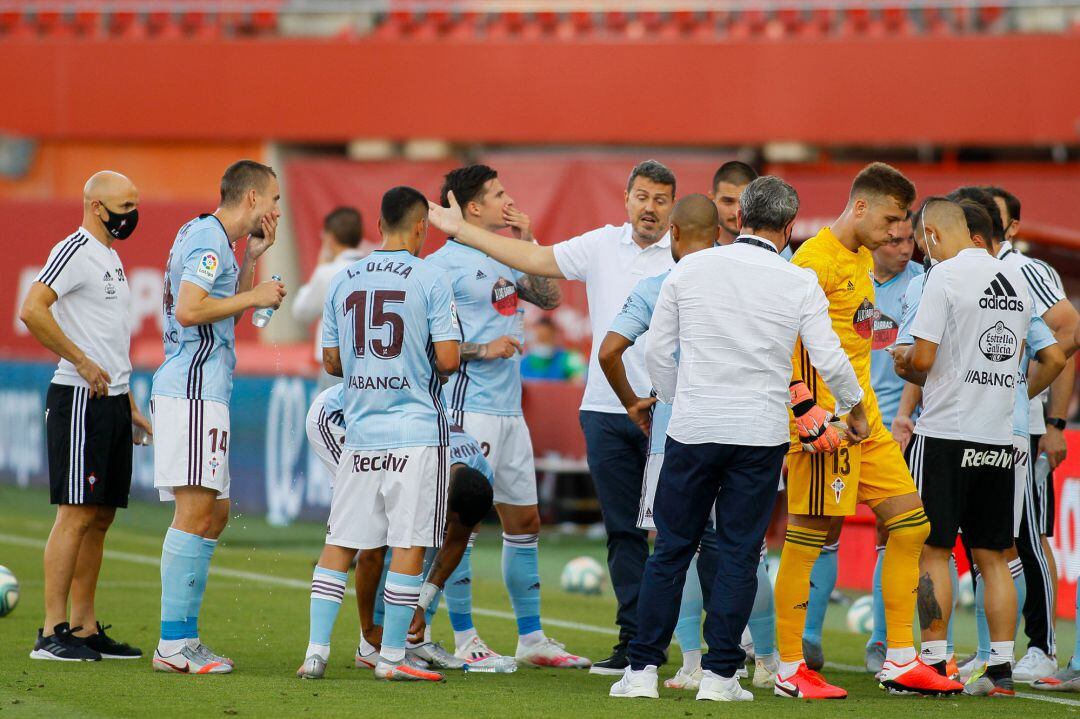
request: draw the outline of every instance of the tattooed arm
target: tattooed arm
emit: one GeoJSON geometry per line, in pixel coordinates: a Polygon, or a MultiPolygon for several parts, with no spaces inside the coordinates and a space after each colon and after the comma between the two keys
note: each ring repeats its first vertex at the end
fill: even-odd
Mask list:
{"type": "Polygon", "coordinates": [[[523,275],[516,285],[519,297],[525,301],[529,302],[544,310],[551,310],[557,308],[561,301],[561,291],[557,280],[536,275],[523,275]]]}
{"type": "Polygon", "coordinates": [[[463,342],[460,346],[461,361],[468,361],[490,359],[505,359],[513,356],[514,352],[521,352],[521,343],[516,339],[509,336],[503,336],[486,343],[463,342]]]}

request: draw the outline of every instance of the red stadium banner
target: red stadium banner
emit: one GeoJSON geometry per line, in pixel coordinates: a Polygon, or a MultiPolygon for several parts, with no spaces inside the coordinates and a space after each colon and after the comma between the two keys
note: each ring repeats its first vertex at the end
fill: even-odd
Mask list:
{"type": "Polygon", "coordinates": [[[1059,617],[1073,618],[1075,614],[1075,603],[1078,580],[1080,576],[1080,431],[1065,431],[1069,449],[1066,459],[1054,472],[1056,502],[1054,535],[1050,540],[1057,563],[1058,583],[1057,613],[1059,617]]]}

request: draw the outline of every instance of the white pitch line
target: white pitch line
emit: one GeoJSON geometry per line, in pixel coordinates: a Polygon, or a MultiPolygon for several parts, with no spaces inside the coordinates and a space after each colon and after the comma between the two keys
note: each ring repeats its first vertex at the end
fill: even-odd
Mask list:
{"type": "MultiPolygon", "coordinates": [[[[301,580],[221,567],[211,567],[210,573],[213,575],[306,591],[310,589],[310,582],[301,580]]],[[[544,617],[543,623],[551,626],[606,635],[618,635],[616,629],[544,617]]],[[[155,567],[160,567],[160,557],[106,549],[104,554],[107,558],[155,567]]],[[[0,533],[0,542],[12,545],[43,549],[45,544],[42,540],[14,535],[0,533]]],[[[1030,700],[1080,707],[1080,701],[1057,697],[1018,692],[1017,697],[1030,700]]],[[[473,607],[473,614],[512,621],[516,618],[509,612],[473,607]]],[[[832,662],[828,662],[829,666],[844,672],[865,673],[865,667],[832,662]]],[[[349,588],[348,593],[352,594],[353,590],[349,588]]]]}

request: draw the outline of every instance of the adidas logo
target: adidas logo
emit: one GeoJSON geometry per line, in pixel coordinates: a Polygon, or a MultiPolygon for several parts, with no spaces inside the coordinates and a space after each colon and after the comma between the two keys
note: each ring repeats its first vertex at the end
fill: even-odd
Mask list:
{"type": "Polygon", "coordinates": [[[478,270],[475,279],[480,280],[485,279],[488,277],[487,276],[482,270],[478,270]]]}
{"type": "Polygon", "coordinates": [[[1024,312],[1024,303],[1017,298],[1017,293],[1009,281],[999,271],[984,292],[979,302],[979,308],[1024,312]]]}
{"type": "Polygon", "coordinates": [[[109,282],[113,281],[113,277],[109,271],[106,271],[105,275],[104,273],[103,281],[108,282],[109,282]]]}
{"type": "Polygon", "coordinates": [[[539,591],[541,586],[540,582],[536,582],[529,587],[529,591],[539,591]]]}
{"type": "Polygon", "coordinates": [[[848,279],[846,289],[849,291],[854,291],[855,287],[852,281],[848,279]]]}

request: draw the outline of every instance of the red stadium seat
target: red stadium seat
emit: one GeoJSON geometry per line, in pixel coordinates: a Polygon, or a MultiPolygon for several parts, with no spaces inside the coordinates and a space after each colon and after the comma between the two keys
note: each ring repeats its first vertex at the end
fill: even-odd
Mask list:
{"type": "Polygon", "coordinates": [[[526,24],[524,15],[520,12],[512,11],[497,14],[487,28],[487,37],[493,40],[503,40],[520,36],[526,24]]]}
{"type": "Polygon", "coordinates": [[[729,26],[731,18],[728,12],[704,12],[693,14],[693,22],[689,29],[690,38],[700,40],[711,40],[716,38],[719,33],[729,26]]]}
{"type": "Polygon", "coordinates": [[[840,24],[839,30],[842,35],[857,37],[867,35],[871,28],[871,20],[870,11],[865,8],[848,8],[845,12],[840,24]]]}
{"type": "Polygon", "coordinates": [[[535,40],[555,37],[559,24],[559,17],[558,13],[551,11],[542,11],[534,14],[532,20],[526,23],[522,30],[522,38],[530,40],[535,40]]]}
{"type": "Polygon", "coordinates": [[[146,36],[146,28],[144,24],[140,22],[136,13],[127,11],[115,12],[108,18],[107,27],[110,34],[130,39],[139,38],[146,36]]]}
{"type": "Polygon", "coordinates": [[[411,12],[407,11],[391,11],[382,22],[375,29],[374,36],[382,38],[400,38],[410,35],[415,28],[416,24],[416,20],[411,12]]]}
{"type": "Polygon", "coordinates": [[[999,6],[981,6],[978,11],[978,22],[980,30],[984,32],[1004,29],[1006,17],[1006,12],[1004,8],[999,6]]]}
{"type": "Polygon", "coordinates": [[[55,11],[38,11],[34,16],[34,24],[38,34],[55,36],[60,35],[70,34],[70,28],[66,26],[61,12],[55,11]]]}
{"type": "Polygon", "coordinates": [[[734,16],[728,30],[728,34],[734,39],[744,39],[752,37],[759,37],[764,34],[769,18],[765,11],[758,9],[751,9],[739,13],[734,16]]]}
{"type": "Polygon", "coordinates": [[[619,11],[608,11],[603,14],[603,18],[605,30],[609,35],[618,37],[624,35],[629,21],[626,13],[619,11]]]}
{"type": "Polygon", "coordinates": [[[262,35],[269,35],[277,33],[279,17],[277,12],[272,10],[261,10],[252,12],[250,20],[250,28],[255,34],[262,35]]]}
{"type": "Polygon", "coordinates": [[[811,12],[809,16],[798,28],[798,35],[801,37],[823,37],[832,34],[836,21],[836,15],[835,11],[829,8],[815,8],[811,12]]]}
{"type": "Polygon", "coordinates": [[[77,35],[84,37],[99,36],[102,32],[103,26],[101,13],[95,10],[88,11],[76,11],[73,15],[71,23],[74,31],[77,35]]]}
{"type": "Polygon", "coordinates": [[[910,13],[906,8],[900,7],[887,7],[882,9],[881,14],[881,23],[886,33],[892,35],[906,35],[915,34],[916,30],[910,13]]]}

